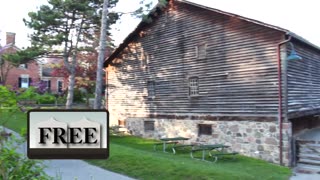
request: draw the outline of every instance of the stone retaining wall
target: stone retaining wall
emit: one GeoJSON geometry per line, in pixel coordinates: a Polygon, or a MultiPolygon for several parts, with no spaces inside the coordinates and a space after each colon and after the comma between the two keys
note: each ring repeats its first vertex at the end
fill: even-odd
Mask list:
{"type": "MultiPolygon", "coordinates": [[[[279,164],[279,127],[277,122],[263,122],[241,121],[217,121],[195,120],[185,120],[163,119],[141,118],[128,118],[126,121],[126,126],[130,132],[134,135],[140,136],[148,138],[153,138],[157,139],[167,137],[174,137],[178,136],[189,137],[190,139],[188,143],[201,143],[205,144],[218,143],[222,143],[230,146],[232,151],[236,151],[243,155],[258,158],[275,163],[279,164]],[[212,135],[198,135],[198,124],[212,124],[212,135]],[[144,131],[144,121],[154,121],[154,131],[144,131]]],[[[283,124],[283,162],[285,165],[289,165],[289,155],[291,131],[291,124],[283,124]]]]}

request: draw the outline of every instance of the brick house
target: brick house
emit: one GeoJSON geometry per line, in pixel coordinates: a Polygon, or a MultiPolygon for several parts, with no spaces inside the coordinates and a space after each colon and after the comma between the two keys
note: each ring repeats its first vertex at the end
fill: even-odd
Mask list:
{"type": "MultiPolygon", "coordinates": [[[[66,82],[64,81],[62,77],[54,77],[50,74],[51,70],[50,65],[55,63],[57,60],[57,58],[50,57],[46,57],[41,60],[32,60],[25,64],[20,64],[17,68],[5,61],[2,63],[5,63],[1,66],[2,70],[2,76],[1,77],[5,76],[6,78],[5,80],[1,80],[3,85],[9,85],[13,87],[20,88],[27,88],[33,84],[40,83],[38,82],[43,81],[46,83],[48,91],[54,93],[60,93],[62,92],[66,82]]],[[[0,55],[3,54],[14,53],[20,50],[15,44],[15,33],[7,32],[6,35],[6,45],[0,48],[0,55]]]]}
{"type": "MultiPolygon", "coordinates": [[[[6,61],[2,62],[1,70],[2,84],[9,85],[13,86],[11,87],[15,87],[28,88],[31,84],[32,82],[36,82],[40,80],[39,71],[39,67],[37,62],[33,60],[26,64],[21,64],[17,67],[15,67],[11,64],[6,61]]],[[[15,44],[15,33],[10,32],[6,32],[6,45],[2,47],[1,46],[0,54],[7,54],[14,53],[20,50],[15,44]]]]}
{"type": "Polygon", "coordinates": [[[40,76],[41,80],[45,82],[47,85],[48,89],[50,89],[50,92],[57,94],[64,92],[67,83],[67,79],[62,76],[53,76],[52,74],[53,66],[60,64],[63,60],[63,58],[61,56],[57,55],[49,55],[43,58],[42,59],[42,63],[39,64],[40,68],[40,76]]]}
{"type": "Polygon", "coordinates": [[[110,114],[110,124],[116,124],[120,121],[125,121],[125,125],[132,134],[147,137],[157,138],[177,136],[185,136],[190,138],[190,142],[209,143],[223,143],[230,146],[232,150],[237,151],[244,155],[258,158],[288,166],[293,165],[296,159],[294,139],[297,134],[307,129],[320,126],[320,96],[319,92],[320,86],[319,79],[320,75],[320,48],[312,44],[301,37],[285,29],[248,18],[183,0],[170,0],[166,8],[155,7],[148,16],[153,19],[151,23],[141,22],[137,27],[124,41],[105,62],[106,80],[106,106],[110,114]],[[289,55],[294,55],[294,48],[302,59],[290,61],[289,55]]]}

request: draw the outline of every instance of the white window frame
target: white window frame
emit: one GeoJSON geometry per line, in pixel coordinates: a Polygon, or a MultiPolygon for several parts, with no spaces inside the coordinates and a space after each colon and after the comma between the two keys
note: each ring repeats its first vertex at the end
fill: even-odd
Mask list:
{"type": "Polygon", "coordinates": [[[194,97],[199,96],[199,78],[195,76],[191,77],[190,77],[188,82],[189,84],[189,95],[190,97],[194,97]]]}
{"type": "Polygon", "coordinates": [[[25,74],[21,74],[23,75],[20,75],[21,80],[20,84],[21,82],[20,87],[23,88],[29,88],[29,75],[25,74]],[[23,86],[23,80],[26,79],[27,86],[23,86]]]}

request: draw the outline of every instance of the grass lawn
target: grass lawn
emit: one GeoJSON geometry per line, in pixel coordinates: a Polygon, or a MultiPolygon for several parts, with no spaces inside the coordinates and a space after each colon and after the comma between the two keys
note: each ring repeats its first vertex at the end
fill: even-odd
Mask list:
{"type": "Polygon", "coordinates": [[[154,140],[149,140],[131,136],[111,136],[110,142],[110,156],[108,160],[90,160],[88,162],[112,171],[128,175],[128,176],[140,179],[220,179],[288,179],[291,173],[290,168],[283,167],[265,162],[261,160],[240,156],[234,161],[230,159],[220,160],[216,163],[205,162],[191,159],[189,153],[179,151],[175,156],[171,153],[163,153],[161,150],[157,151],[153,151],[153,146],[154,140]]]}
{"type": "MultiPolygon", "coordinates": [[[[191,160],[189,152],[181,152],[181,149],[175,156],[171,153],[163,153],[159,147],[159,151],[153,151],[153,143],[157,141],[130,136],[110,136],[110,156],[108,160],[88,160],[87,162],[115,172],[121,173],[134,178],[143,179],[195,179],[199,180],[206,179],[246,179],[288,179],[291,173],[289,168],[271,164],[261,160],[241,156],[237,156],[236,160],[220,160],[216,163],[205,162],[192,159],[191,160]]],[[[1,119],[9,119],[5,126],[18,132],[23,128],[25,128],[27,123],[27,115],[23,113],[17,113],[13,114],[1,113],[1,119]]]]}
{"type": "Polygon", "coordinates": [[[19,112],[7,112],[7,110],[0,109],[0,126],[4,126],[17,132],[20,133],[20,132],[23,128],[27,128],[27,113],[19,112]]]}

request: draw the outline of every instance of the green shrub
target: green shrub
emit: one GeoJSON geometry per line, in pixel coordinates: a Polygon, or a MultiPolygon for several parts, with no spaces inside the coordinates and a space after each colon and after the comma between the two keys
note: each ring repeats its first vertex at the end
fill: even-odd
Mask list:
{"type": "Polygon", "coordinates": [[[31,86],[32,87],[30,87],[22,92],[20,93],[22,94],[18,95],[18,100],[36,100],[37,96],[40,95],[36,92],[36,88],[31,86]]]}
{"type": "Polygon", "coordinates": [[[0,179],[10,180],[23,179],[28,179],[33,180],[40,179],[42,180],[51,179],[50,177],[45,174],[44,169],[45,168],[42,162],[28,159],[26,156],[17,152],[17,148],[23,143],[25,142],[25,139],[18,139],[14,137],[11,137],[7,139],[4,139],[0,137],[0,155],[1,153],[0,160],[0,179]]]}
{"type": "Polygon", "coordinates": [[[66,96],[60,96],[58,97],[57,98],[57,103],[60,104],[65,104],[66,102],[66,96]]]}
{"type": "Polygon", "coordinates": [[[80,90],[75,88],[74,90],[74,94],[73,101],[76,102],[84,102],[85,95],[80,90]]]}
{"type": "Polygon", "coordinates": [[[7,87],[0,85],[0,107],[16,107],[17,101],[15,93],[9,90],[7,87]]]}
{"type": "Polygon", "coordinates": [[[38,94],[36,98],[37,102],[40,104],[54,104],[56,99],[54,95],[47,93],[40,95],[38,94]]]}
{"type": "MultiPolygon", "coordinates": [[[[7,123],[9,119],[4,117],[3,113],[10,114],[10,116],[14,115],[17,111],[19,111],[17,104],[17,99],[15,93],[9,90],[7,87],[0,85],[0,127],[7,123]]],[[[1,157],[1,152],[0,155],[1,157]]]]}

